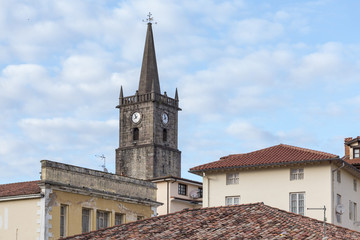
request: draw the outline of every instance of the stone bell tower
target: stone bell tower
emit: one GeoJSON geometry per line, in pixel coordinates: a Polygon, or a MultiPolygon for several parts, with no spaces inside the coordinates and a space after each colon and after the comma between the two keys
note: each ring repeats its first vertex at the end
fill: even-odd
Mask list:
{"type": "Polygon", "coordinates": [[[139,85],[135,95],[124,97],[122,86],[120,92],[119,105],[116,107],[120,109],[119,128],[119,148],[116,149],[116,174],[142,179],[151,179],[159,177],[170,176],[181,177],[181,153],[178,149],[178,119],[179,103],[178,94],[176,89],[174,98],[168,97],[165,91],[161,95],[152,29],[152,18],[150,12],[148,18],[146,38],[142,64],[139,85]]]}

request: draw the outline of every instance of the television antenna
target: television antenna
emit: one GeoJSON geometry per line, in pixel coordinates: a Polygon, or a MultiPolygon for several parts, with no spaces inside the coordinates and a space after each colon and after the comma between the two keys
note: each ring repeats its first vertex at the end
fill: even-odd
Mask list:
{"type": "Polygon", "coordinates": [[[324,221],[323,228],[323,233],[324,237],[321,239],[325,240],[329,238],[326,235],[326,220],[327,222],[326,215],[326,207],[324,204],[323,208],[307,208],[307,210],[322,210],[324,212],[324,216],[323,223],[324,221]]]}
{"type": "Polygon", "coordinates": [[[95,157],[101,158],[103,161],[103,165],[100,166],[102,167],[104,172],[108,172],[107,168],[106,167],[106,156],[105,158],[104,154],[100,155],[95,155],[95,157]]]}

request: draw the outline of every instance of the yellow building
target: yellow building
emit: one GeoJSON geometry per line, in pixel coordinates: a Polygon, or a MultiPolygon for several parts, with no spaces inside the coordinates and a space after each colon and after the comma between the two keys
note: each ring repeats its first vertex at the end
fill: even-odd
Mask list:
{"type": "Polygon", "coordinates": [[[45,160],[41,162],[41,180],[37,181],[0,185],[0,239],[57,239],[63,236],[69,236],[150,217],[156,215],[156,208],[161,205],[156,200],[156,185],[150,182],[70,165],[45,160]]]}

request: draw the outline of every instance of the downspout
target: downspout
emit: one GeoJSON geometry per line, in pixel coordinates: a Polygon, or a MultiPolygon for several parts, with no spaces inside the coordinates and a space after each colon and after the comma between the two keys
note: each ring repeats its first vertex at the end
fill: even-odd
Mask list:
{"type": "Polygon", "coordinates": [[[334,188],[335,184],[334,181],[335,183],[335,178],[334,173],[345,166],[345,164],[346,163],[342,162],[342,165],[339,167],[333,170],[332,171],[332,200],[331,217],[332,217],[331,222],[333,225],[335,221],[334,211],[335,207],[335,193],[334,188]]]}

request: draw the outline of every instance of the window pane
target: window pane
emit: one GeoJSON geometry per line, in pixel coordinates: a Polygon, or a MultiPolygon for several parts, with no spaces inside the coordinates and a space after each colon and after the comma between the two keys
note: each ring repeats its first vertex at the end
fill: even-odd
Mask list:
{"type": "Polygon", "coordinates": [[[239,197],[235,197],[234,200],[234,205],[238,205],[240,200],[239,197]]]}
{"type": "Polygon", "coordinates": [[[115,225],[119,225],[123,223],[124,223],[124,214],[116,213],[115,216],[115,225]]]}
{"type": "Polygon", "coordinates": [[[85,233],[90,231],[90,209],[83,209],[82,212],[82,233],[85,233]]]}
{"type": "Polygon", "coordinates": [[[97,214],[97,230],[108,227],[108,219],[109,213],[107,212],[102,211],[98,211],[97,214]]]}
{"type": "Polygon", "coordinates": [[[67,206],[65,205],[61,205],[60,208],[60,237],[65,237],[66,235],[66,210],[67,206]]]}

